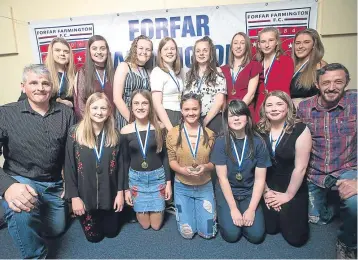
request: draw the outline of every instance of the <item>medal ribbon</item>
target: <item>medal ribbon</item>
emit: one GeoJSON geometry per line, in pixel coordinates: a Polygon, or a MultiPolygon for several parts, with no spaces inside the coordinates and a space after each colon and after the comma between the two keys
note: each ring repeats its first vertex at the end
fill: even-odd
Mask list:
{"type": "Polygon", "coordinates": [[[58,97],[60,97],[61,94],[63,90],[64,85],[64,81],[65,75],[67,73],[63,72],[61,78],[59,85],[58,97]]]}
{"type": "Polygon", "coordinates": [[[195,161],[197,155],[199,143],[201,130],[201,126],[198,127],[197,137],[195,145],[195,151],[194,151],[190,141],[188,133],[186,129],[186,128],[184,123],[184,131],[187,142],[190,148],[191,153],[195,161]]]}
{"type": "Polygon", "coordinates": [[[102,135],[101,140],[99,151],[98,152],[97,145],[97,144],[95,145],[94,150],[97,160],[98,164],[101,160],[101,158],[103,153],[103,149],[105,136],[105,132],[103,131],[102,135]]]}
{"type": "Polygon", "coordinates": [[[269,74],[272,68],[274,62],[276,58],[276,53],[272,60],[269,67],[268,67],[266,71],[265,65],[265,61],[264,64],[264,81],[265,89],[267,84],[269,74]]]}
{"type": "Polygon", "coordinates": [[[270,132],[269,138],[273,154],[274,157],[275,155],[275,151],[279,144],[282,138],[285,131],[286,123],[286,121],[284,125],[284,126],[278,138],[274,147],[271,145],[273,144],[272,137],[272,133],[270,132]]]}
{"type": "Polygon", "coordinates": [[[294,78],[297,74],[299,72],[303,69],[301,68],[304,68],[306,64],[307,64],[309,60],[308,60],[304,62],[294,74],[292,78],[294,78]]]}
{"type": "Polygon", "coordinates": [[[144,147],[139,133],[139,132],[137,128],[136,122],[134,122],[135,127],[136,135],[138,142],[140,145],[141,150],[144,162],[146,160],[147,144],[149,134],[150,130],[150,122],[148,122],[147,132],[146,133],[145,142],[144,147]]]}
{"type": "Polygon", "coordinates": [[[103,79],[101,78],[99,73],[97,69],[96,70],[96,74],[97,78],[101,85],[102,90],[104,90],[105,86],[106,72],[106,70],[104,70],[103,79]]]}
{"type": "Polygon", "coordinates": [[[244,142],[241,155],[241,160],[237,151],[236,145],[232,137],[233,136],[229,136],[231,137],[231,139],[234,149],[235,153],[239,167],[238,167],[240,172],[242,169],[241,167],[245,152],[247,137],[245,134],[244,142]]]}
{"type": "Polygon", "coordinates": [[[176,77],[175,75],[174,77],[170,71],[168,73],[176,85],[177,87],[178,92],[180,93],[181,91],[180,90],[180,86],[179,81],[176,77]]]}
{"type": "Polygon", "coordinates": [[[233,87],[234,88],[235,83],[237,80],[239,74],[243,69],[243,68],[241,65],[238,71],[234,77],[234,71],[235,70],[231,69],[231,75],[233,87]]]}
{"type": "Polygon", "coordinates": [[[198,94],[201,90],[201,87],[203,82],[205,78],[204,76],[199,79],[201,80],[196,80],[198,94]]]}

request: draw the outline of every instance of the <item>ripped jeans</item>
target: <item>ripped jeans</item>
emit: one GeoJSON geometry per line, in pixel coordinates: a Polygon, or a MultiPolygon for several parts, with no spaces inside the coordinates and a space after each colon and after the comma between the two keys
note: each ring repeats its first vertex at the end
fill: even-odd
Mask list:
{"type": "MultiPolygon", "coordinates": [[[[340,200],[340,217],[342,221],[338,235],[338,239],[348,247],[351,248],[357,248],[357,194],[345,200],[340,200]]],[[[315,224],[322,225],[326,224],[333,218],[334,214],[333,206],[332,208],[327,205],[327,197],[328,189],[319,187],[311,182],[308,182],[309,196],[309,222],[315,224]]],[[[357,178],[357,170],[350,170],[343,173],[338,179],[353,179],[357,178]]]]}
{"type": "Polygon", "coordinates": [[[211,181],[203,185],[187,185],[182,183],[177,179],[175,177],[174,184],[174,196],[176,212],[176,218],[180,234],[187,239],[191,239],[197,232],[201,237],[209,239],[215,236],[217,231],[216,228],[216,209],[213,186],[211,181]]]}

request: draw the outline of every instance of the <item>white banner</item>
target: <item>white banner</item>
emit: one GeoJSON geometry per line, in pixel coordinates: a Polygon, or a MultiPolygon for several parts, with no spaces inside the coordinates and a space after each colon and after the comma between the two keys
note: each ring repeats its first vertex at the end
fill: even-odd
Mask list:
{"type": "Polygon", "coordinates": [[[91,36],[96,34],[104,36],[108,41],[114,60],[115,67],[125,59],[133,39],[142,34],[147,36],[153,41],[155,53],[161,39],[166,36],[174,38],[180,49],[182,63],[185,70],[191,67],[192,49],[195,41],[207,35],[211,37],[216,47],[218,60],[220,65],[226,64],[228,56],[231,39],[234,34],[240,31],[245,32],[250,36],[254,54],[258,31],[267,26],[274,26],[280,29],[284,50],[290,55],[293,37],[297,31],[307,28],[316,28],[317,12],[318,4],[316,0],[296,0],[294,1],[287,1],[240,5],[233,5],[193,8],[148,11],[125,13],[119,13],[97,16],[71,17],[65,19],[34,21],[30,23],[30,35],[34,53],[37,62],[43,62],[47,54],[48,45],[54,37],[63,37],[69,41],[74,51],[75,64],[79,67],[84,63],[86,43],[91,36]]]}

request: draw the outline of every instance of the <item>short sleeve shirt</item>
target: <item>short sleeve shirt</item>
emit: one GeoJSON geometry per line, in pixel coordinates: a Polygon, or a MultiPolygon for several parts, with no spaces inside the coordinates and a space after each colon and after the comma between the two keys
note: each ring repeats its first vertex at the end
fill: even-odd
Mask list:
{"type": "MultiPolygon", "coordinates": [[[[215,165],[227,165],[227,176],[234,196],[248,196],[252,194],[253,186],[254,185],[255,169],[256,167],[261,168],[266,168],[271,166],[271,161],[269,153],[264,142],[260,137],[254,136],[254,154],[252,158],[249,158],[249,140],[247,140],[246,145],[244,157],[242,163],[240,172],[243,177],[241,181],[236,180],[236,175],[239,171],[239,166],[236,158],[234,149],[230,140],[232,154],[235,161],[233,161],[225,151],[225,138],[222,136],[217,138],[213,149],[211,155],[210,161],[215,165]]],[[[233,138],[238,153],[241,157],[244,141],[244,139],[237,139],[233,138]]]]}

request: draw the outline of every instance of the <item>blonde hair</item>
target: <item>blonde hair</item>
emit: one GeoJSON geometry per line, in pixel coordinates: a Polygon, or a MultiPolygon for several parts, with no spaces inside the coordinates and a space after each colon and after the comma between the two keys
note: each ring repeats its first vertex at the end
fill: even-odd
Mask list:
{"type": "Polygon", "coordinates": [[[172,68],[175,74],[177,75],[180,73],[181,69],[181,64],[179,52],[177,45],[174,39],[170,37],[166,37],[162,39],[159,44],[157,54],[157,66],[167,73],[169,72],[168,68],[165,66],[163,60],[161,56],[161,51],[165,44],[171,41],[174,43],[176,50],[176,58],[173,64],[173,68],[172,68]]]}
{"type": "Polygon", "coordinates": [[[313,48],[309,55],[309,60],[306,65],[302,70],[301,74],[297,82],[304,88],[309,89],[313,86],[316,81],[317,64],[322,61],[324,54],[324,47],[319,35],[317,31],[313,29],[308,28],[298,32],[295,36],[293,42],[292,52],[292,56],[294,63],[295,67],[299,63],[299,59],[296,55],[295,50],[295,46],[296,38],[300,35],[305,34],[309,35],[312,39],[313,43],[313,48]]]}
{"type": "Polygon", "coordinates": [[[285,132],[289,134],[293,132],[294,125],[300,121],[296,116],[296,110],[291,98],[290,98],[288,94],[282,91],[276,90],[278,91],[273,91],[268,93],[265,98],[260,109],[260,119],[256,126],[258,131],[263,134],[266,134],[270,132],[271,128],[271,123],[269,119],[267,117],[265,111],[265,106],[268,98],[272,96],[280,98],[281,100],[285,102],[288,108],[288,111],[286,117],[286,121],[285,119],[286,125],[285,132]]]}
{"type": "Polygon", "coordinates": [[[87,100],[86,104],[83,118],[79,124],[76,130],[76,139],[79,144],[92,148],[96,147],[96,143],[95,136],[92,125],[92,121],[90,117],[90,106],[95,102],[103,98],[106,101],[109,112],[108,117],[104,123],[103,131],[106,133],[105,144],[106,147],[112,147],[116,146],[119,142],[119,138],[118,133],[115,128],[113,113],[113,110],[110,101],[104,93],[96,92],[91,95],[87,100]]]}
{"type": "Polygon", "coordinates": [[[164,140],[163,136],[163,132],[160,126],[159,121],[153,107],[153,103],[151,93],[150,91],[143,89],[138,89],[134,91],[133,92],[131,96],[130,109],[130,123],[134,122],[136,118],[135,117],[132,109],[133,107],[133,100],[136,95],[142,95],[149,103],[149,110],[148,119],[150,123],[154,126],[155,130],[155,136],[157,147],[156,153],[157,152],[158,153],[162,151],[163,144],[164,140]]]}
{"type": "Polygon", "coordinates": [[[73,96],[73,91],[75,79],[75,68],[72,49],[70,45],[64,38],[57,37],[53,39],[49,45],[48,49],[48,53],[45,62],[45,64],[48,69],[50,73],[53,84],[52,95],[56,96],[59,90],[60,84],[60,82],[58,76],[58,72],[56,69],[55,63],[53,55],[53,45],[56,43],[60,43],[64,45],[69,48],[69,62],[65,67],[65,71],[66,75],[65,79],[67,82],[67,91],[66,96],[69,97],[73,96]]]}
{"type": "MultiPolygon", "coordinates": [[[[141,40],[146,40],[150,42],[152,47],[152,52],[153,50],[153,44],[151,40],[146,36],[142,35],[136,37],[133,41],[130,48],[129,53],[125,60],[125,62],[127,62],[131,64],[134,68],[138,67],[137,62],[137,51],[138,41],[141,40]]],[[[145,65],[146,65],[149,63],[147,62],[145,65]]]]}
{"type": "Polygon", "coordinates": [[[243,62],[241,65],[246,65],[251,62],[252,57],[251,46],[249,37],[243,32],[237,32],[232,38],[230,46],[230,50],[229,57],[228,62],[229,60],[229,65],[232,69],[234,62],[235,57],[232,49],[234,38],[239,35],[243,37],[245,41],[245,52],[243,62]]]}
{"type": "Polygon", "coordinates": [[[262,62],[264,59],[264,54],[260,48],[259,46],[260,38],[263,33],[272,32],[276,35],[275,36],[277,43],[275,50],[276,55],[276,59],[278,59],[284,52],[282,48],[282,43],[280,39],[280,34],[279,30],[275,27],[266,27],[258,33],[258,38],[256,48],[257,50],[256,57],[259,62],[262,62]]]}

